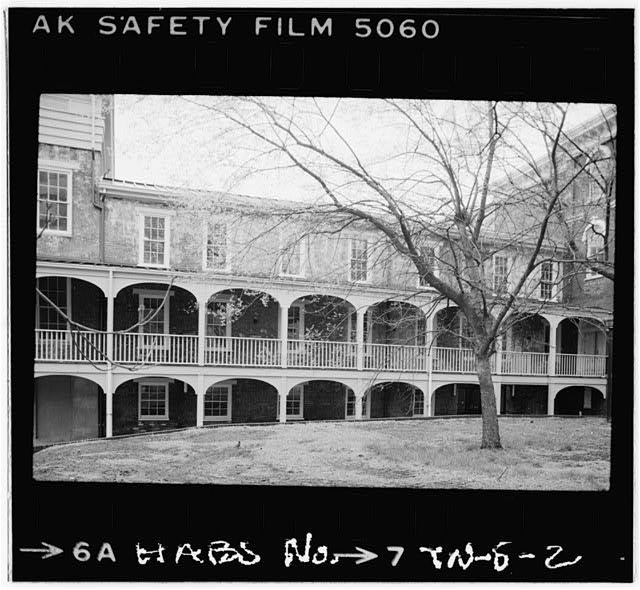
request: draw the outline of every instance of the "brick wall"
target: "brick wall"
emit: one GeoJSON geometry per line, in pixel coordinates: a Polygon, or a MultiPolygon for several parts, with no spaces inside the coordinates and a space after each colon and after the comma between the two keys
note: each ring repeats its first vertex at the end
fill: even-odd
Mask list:
{"type": "Polygon", "coordinates": [[[161,430],[196,425],[196,394],[189,385],[185,394],[183,382],[177,380],[169,384],[169,406],[168,410],[169,420],[147,421],[140,421],[138,411],[138,382],[128,381],[117,388],[113,397],[113,435],[144,431],[161,430]]]}
{"type": "Polygon", "coordinates": [[[278,398],[277,390],[272,386],[261,381],[248,379],[238,379],[236,383],[232,386],[231,413],[232,422],[272,422],[276,421],[278,398]]]}
{"type": "MultiPolygon", "coordinates": [[[[44,232],[36,244],[37,257],[74,259],[79,260],[97,261],[99,256],[99,242],[98,237],[100,212],[92,203],[93,190],[92,185],[92,161],[91,152],[87,150],[44,144],[40,144],[38,154],[41,159],[78,163],[79,169],[72,171],[72,237],[58,236],[44,232]]],[[[96,177],[99,176],[99,153],[95,163],[96,171],[96,177]]]]}
{"type": "Polygon", "coordinates": [[[72,319],[88,327],[99,330],[106,330],[106,299],[103,295],[102,291],[95,286],[87,282],[79,280],[72,279],[71,298],[71,311],[72,319]]]}
{"type": "Polygon", "coordinates": [[[304,405],[303,416],[305,420],[327,420],[344,419],[346,410],[346,397],[344,385],[331,381],[312,381],[304,384],[304,405]]]}
{"type": "Polygon", "coordinates": [[[548,390],[547,386],[537,385],[507,385],[503,384],[501,387],[501,414],[546,414],[548,402],[548,390]]]}
{"type": "Polygon", "coordinates": [[[407,384],[399,383],[388,383],[381,387],[376,387],[371,391],[370,414],[371,418],[413,416],[413,388],[407,384]]]}

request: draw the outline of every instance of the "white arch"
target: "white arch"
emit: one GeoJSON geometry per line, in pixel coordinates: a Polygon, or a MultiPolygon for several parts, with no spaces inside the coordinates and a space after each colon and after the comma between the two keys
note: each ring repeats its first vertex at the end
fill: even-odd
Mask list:
{"type": "Polygon", "coordinates": [[[221,382],[242,380],[255,381],[262,382],[272,387],[276,390],[278,394],[280,382],[273,381],[268,377],[265,378],[261,377],[260,378],[248,377],[225,376],[221,378],[215,378],[215,381],[211,382],[205,381],[205,391],[216,385],[221,382]]]}
{"type": "Polygon", "coordinates": [[[423,307],[423,304],[417,303],[419,302],[414,303],[397,298],[392,298],[388,299],[382,299],[374,302],[368,305],[367,310],[377,305],[384,303],[398,303],[404,305],[410,306],[414,308],[420,312],[426,318],[426,313],[423,307]]]}
{"type": "Polygon", "coordinates": [[[107,297],[107,292],[106,287],[93,280],[83,277],[81,278],[77,276],[71,274],[59,273],[53,273],[41,271],[36,271],[36,279],[47,278],[69,278],[73,280],[84,282],[94,286],[101,291],[103,297],[107,297]]]}
{"type": "Polygon", "coordinates": [[[372,384],[367,387],[366,392],[369,393],[374,388],[380,385],[387,384],[398,384],[407,385],[414,388],[419,390],[423,395],[426,395],[426,389],[423,385],[419,385],[414,382],[410,380],[402,380],[376,379],[372,384]]]}
{"type": "Polygon", "coordinates": [[[600,392],[604,399],[606,399],[606,386],[603,386],[595,384],[587,384],[585,385],[566,385],[557,390],[553,396],[554,404],[558,395],[562,392],[567,389],[573,388],[575,387],[583,389],[586,387],[588,387],[600,392]]]}
{"type": "Polygon", "coordinates": [[[36,380],[49,377],[70,377],[79,379],[83,379],[91,382],[97,385],[102,391],[103,394],[105,390],[105,384],[101,383],[98,379],[91,376],[78,375],[63,373],[46,373],[44,374],[38,374],[35,378],[36,380]]]}
{"type": "MultiPolygon", "coordinates": [[[[114,298],[118,296],[125,289],[132,286],[146,284],[154,284],[165,289],[170,285],[170,281],[154,280],[150,276],[150,280],[130,279],[125,280],[117,279],[117,287],[114,291],[114,298]]],[[[182,289],[188,293],[197,301],[197,296],[193,291],[183,286],[173,283],[172,290],[177,288],[182,289]]]]}
{"type": "Polygon", "coordinates": [[[358,309],[358,306],[353,303],[350,299],[341,295],[330,292],[330,291],[319,290],[313,292],[305,293],[300,295],[292,294],[297,296],[290,301],[290,306],[300,299],[304,298],[315,297],[329,297],[333,298],[338,299],[348,304],[356,310],[358,309]]]}
{"type": "Polygon", "coordinates": [[[275,296],[271,290],[267,290],[260,288],[249,288],[245,286],[236,286],[226,287],[216,290],[210,293],[206,300],[208,302],[217,295],[224,293],[228,291],[250,291],[258,293],[263,293],[267,295],[273,299],[276,304],[280,305],[279,299],[275,296]]]}
{"type": "Polygon", "coordinates": [[[306,383],[324,381],[328,382],[332,382],[340,384],[350,389],[355,393],[354,387],[351,386],[341,379],[337,378],[329,378],[325,379],[317,378],[312,378],[308,379],[305,379],[298,382],[294,385],[287,384],[288,389],[287,392],[288,393],[295,387],[302,385],[306,383]]]}
{"type": "Polygon", "coordinates": [[[181,375],[177,376],[174,374],[171,375],[153,372],[148,374],[133,373],[126,375],[113,375],[113,384],[114,394],[120,386],[129,381],[132,381],[148,379],[170,379],[176,381],[182,381],[190,385],[194,392],[198,392],[197,385],[197,375],[181,375]]]}

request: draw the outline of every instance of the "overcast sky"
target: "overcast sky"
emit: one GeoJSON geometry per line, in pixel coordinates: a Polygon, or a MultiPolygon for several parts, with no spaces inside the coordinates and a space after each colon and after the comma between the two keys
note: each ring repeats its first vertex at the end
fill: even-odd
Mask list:
{"type": "MultiPolygon", "coordinates": [[[[262,157],[259,164],[260,172],[246,176],[246,172],[251,169],[256,155],[245,141],[247,134],[229,133],[229,123],[196,103],[214,99],[206,97],[149,96],[115,95],[115,137],[116,177],[124,180],[227,191],[261,197],[307,200],[306,195],[319,193],[318,186],[302,175],[282,167],[284,160],[276,159],[270,168],[262,157]]],[[[320,99],[322,108],[335,117],[336,126],[345,134],[360,156],[386,174],[408,173],[406,168],[392,170],[399,163],[388,161],[389,154],[406,150],[407,135],[398,129],[397,120],[386,111],[381,100],[374,99],[320,99]]],[[[600,112],[600,105],[576,104],[571,106],[566,128],[572,128],[600,112]]],[[[465,103],[461,101],[431,101],[437,112],[464,112],[465,103]]],[[[532,135],[528,140],[530,149],[543,155],[542,145],[532,135]]],[[[297,99],[296,108],[305,109],[305,99],[297,99]]]]}

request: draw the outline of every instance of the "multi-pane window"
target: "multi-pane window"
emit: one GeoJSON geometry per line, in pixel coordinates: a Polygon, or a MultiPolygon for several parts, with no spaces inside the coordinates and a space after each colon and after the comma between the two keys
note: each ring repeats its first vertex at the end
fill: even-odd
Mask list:
{"type": "MultiPolygon", "coordinates": [[[[605,224],[600,220],[594,218],[586,230],[584,237],[586,245],[586,257],[589,262],[605,262],[605,224]]],[[[587,278],[593,278],[600,275],[590,269],[587,272],[587,278]]]]}
{"type": "MultiPolygon", "coordinates": [[[[423,258],[430,268],[434,274],[436,271],[436,253],[435,248],[431,246],[427,246],[420,249],[423,258]]],[[[424,276],[420,275],[419,278],[419,287],[425,287],[429,286],[424,276]]]]}
{"type": "Polygon", "coordinates": [[[165,293],[140,293],[138,312],[140,325],[139,332],[150,336],[144,336],[144,346],[163,346],[166,344],[165,339],[154,335],[169,333],[169,315],[168,311],[169,299],[165,299],[165,293]]]}
{"type": "Polygon", "coordinates": [[[71,206],[70,173],[57,171],[39,170],[38,177],[38,229],[65,232],[71,232],[71,206]]]}
{"type": "Polygon", "coordinates": [[[143,215],[143,222],[142,249],[141,264],[160,266],[166,266],[168,259],[168,244],[167,242],[169,221],[167,217],[151,215],[143,215]]]}
{"type": "Polygon", "coordinates": [[[549,261],[541,263],[540,293],[540,297],[543,299],[551,299],[553,295],[553,286],[554,280],[553,263],[549,261]]]}
{"type": "MultiPolygon", "coordinates": [[[[68,291],[69,280],[64,277],[45,277],[38,279],[38,287],[42,293],[67,315],[69,314],[69,289],[68,291]]],[[[67,326],[66,320],[52,305],[38,295],[37,314],[37,318],[38,328],[49,330],[64,330],[67,326]]]]}
{"type": "Polygon", "coordinates": [[[418,390],[414,390],[413,407],[413,415],[424,415],[424,396],[422,391],[418,390]]]}
{"type": "Polygon", "coordinates": [[[292,388],[287,397],[286,404],[286,413],[287,417],[302,417],[303,397],[303,386],[299,385],[292,388]]]}
{"type": "Polygon", "coordinates": [[[150,419],[155,420],[164,419],[168,419],[168,385],[165,383],[139,383],[139,417],[141,420],[150,419]]]}
{"type": "MultiPolygon", "coordinates": [[[[349,390],[347,395],[346,406],[346,417],[355,417],[355,395],[353,391],[349,390]]],[[[367,399],[365,394],[362,399],[362,416],[366,418],[367,410],[367,399]]]]}
{"type": "Polygon", "coordinates": [[[207,308],[207,319],[206,332],[207,336],[220,338],[230,336],[231,326],[228,316],[228,303],[219,301],[209,301],[207,308]]]}
{"type": "Polygon", "coordinates": [[[302,338],[303,324],[303,314],[301,306],[292,306],[288,312],[287,335],[288,340],[298,340],[302,338]]]}
{"type": "Polygon", "coordinates": [[[209,226],[207,238],[206,253],[206,265],[208,269],[223,270],[228,268],[228,236],[226,223],[214,223],[209,226]]]}
{"type": "Polygon", "coordinates": [[[365,239],[351,239],[350,266],[350,280],[356,282],[365,282],[369,279],[368,272],[368,241],[365,239]]]}
{"type": "Polygon", "coordinates": [[[228,418],[230,415],[230,408],[229,404],[230,394],[230,386],[212,386],[206,390],[204,401],[204,417],[214,420],[228,418]]]}
{"type": "Polygon", "coordinates": [[[291,276],[302,276],[302,243],[298,242],[287,248],[282,255],[281,270],[281,274],[291,276]]]}
{"type": "Polygon", "coordinates": [[[507,290],[508,284],[508,257],[500,255],[495,255],[493,259],[493,268],[494,290],[495,293],[503,293],[507,290]]]}

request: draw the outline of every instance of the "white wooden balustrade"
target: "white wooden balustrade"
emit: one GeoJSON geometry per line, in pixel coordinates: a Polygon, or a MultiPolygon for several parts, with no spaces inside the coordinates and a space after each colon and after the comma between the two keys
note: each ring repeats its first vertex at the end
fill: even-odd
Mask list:
{"type": "MultiPolygon", "coordinates": [[[[113,333],[113,361],[126,364],[198,365],[198,335],[113,333]]],[[[108,333],[101,332],[37,329],[36,335],[35,360],[61,362],[106,362],[108,333]]],[[[277,339],[234,337],[205,337],[204,365],[214,366],[279,367],[282,361],[281,341],[277,339]]],[[[344,342],[289,340],[286,344],[288,366],[296,368],[357,370],[358,366],[358,345],[354,342],[344,342]]],[[[378,371],[429,372],[428,347],[364,343],[362,364],[363,370],[378,371]]],[[[607,372],[606,356],[566,354],[556,354],[556,376],[605,377],[607,372]]],[[[549,374],[548,353],[501,351],[501,374],[540,376],[549,374]]],[[[476,373],[475,356],[471,349],[433,347],[431,364],[434,373],[476,373]]],[[[496,354],[491,359],[492,370],[496,371],[496,354]]]]}
{"type": "Polygon", "coordinates": [[[502,351],[502,364],[501,368],[502,374],[511,375],[547,375],[548,371],[548,353],[508,351],[502,351]]]}
{"type": "Polygon", "coordinates": [[[601,355],[567,354],[557,354],[556,359],[556,374],[562,376],[584,376],[603,377],[607,375],[606,356],[601,355]]]}

